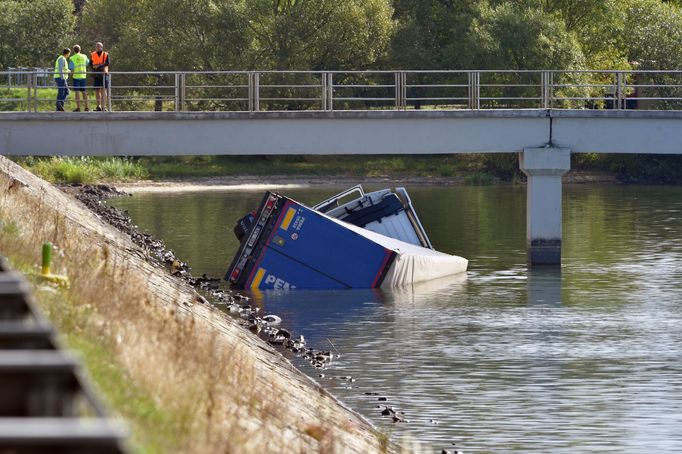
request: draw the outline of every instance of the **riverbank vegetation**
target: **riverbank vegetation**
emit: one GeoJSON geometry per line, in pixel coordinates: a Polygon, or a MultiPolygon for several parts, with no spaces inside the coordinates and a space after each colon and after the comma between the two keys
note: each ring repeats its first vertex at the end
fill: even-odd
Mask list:
{"type": "MultiPolygon", "coordinates": [[[[518,166],[518,157],[513,154],[455,154],[440,155],[334,156],[180,156],[176,157],[98,158],[37,157],[15,158],[20,164],[32,172],[53,183],[112,183],[141,181],[192,180],[232,177],[290,177],[375,179],[376,178],[448,181],[452,184],[481,185],[522,182],[525,178],[518,166]]],[[[663,184],[678,184],[682,182],[682,156],[577,154],[572,157],[572,169],[584,173],[607,174],[624,183],[663,184]]]]}
{"type": "Polygon", "coordinates": [[[76,183],[87,184],[101,182],[121,182],[138,181],[149,177],[148,170],[137,160],[128,158],[108,157],[104,158],[90,157],[28,157],[17,159],[23,166],[44,179],[53,183],[76,183]]]}

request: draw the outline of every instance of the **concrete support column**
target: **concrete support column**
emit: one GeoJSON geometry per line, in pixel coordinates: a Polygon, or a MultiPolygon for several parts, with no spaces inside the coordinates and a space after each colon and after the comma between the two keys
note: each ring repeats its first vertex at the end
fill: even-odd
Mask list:
{"type": "Polygon", "coordinates": [[[528,263],[531,267],[539,265],[561,265],[562,217],[562,175],[570,169],[570,149],[564,148],[526,148],[520,156],[520,168],[528,176],[527,193],[527,241],[528,263]]]}

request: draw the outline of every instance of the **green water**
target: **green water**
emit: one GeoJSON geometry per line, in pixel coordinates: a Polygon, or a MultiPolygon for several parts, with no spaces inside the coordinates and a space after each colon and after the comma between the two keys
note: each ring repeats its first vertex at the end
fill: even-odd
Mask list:
{"type": "MultiPolygon", "coordinates": [[[[525,262],[525,187],[407,187],[435,249],[469,258],[470,267],[466,277],[447,280],[409,290],[385,292],[365,291],[266,293],[261,302],[265,311],[279,314],[288,328],[305,335],[312,346],[337,349],[342,355],[324,375],[296,357],[291,360],[347,403],[398,439],[407,433],[429,444],[435,450],[458,448],[467,452],[682,452],[682,187],[565,186],[563,264],[561,270],[528,271],[525,262]],[[408,423],[396,424],[379,414],[377,397],[364,393],[375,392],[389,399],[386,403],[405,413],[408,423]],[[352,383],[339,377],[354,376],[352,383]]],[[[162,239],[193,267],[194,274],[223,275],[238,245],[231,231],[234,221],[258,205],[262,192],[233,191],[138,195],[112,203],[129,211],[135,223],[162,239]]],[[[286,190],[286,194],[304,203],[314,203],[338,191],[338,187],[314,187],[286,190]]]]}

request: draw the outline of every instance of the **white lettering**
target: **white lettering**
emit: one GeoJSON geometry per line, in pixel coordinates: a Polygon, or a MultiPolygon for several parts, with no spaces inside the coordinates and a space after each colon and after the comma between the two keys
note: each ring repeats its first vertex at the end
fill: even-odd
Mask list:
{"type": "Polygon", "coordinates": [[[279,290],[287,290],[294,289],[297,287],[294,285],[292,285],[288,282],[271,274],[268,274],[265,279],[265,285],[273,284],[272,288],[279,290]]]}

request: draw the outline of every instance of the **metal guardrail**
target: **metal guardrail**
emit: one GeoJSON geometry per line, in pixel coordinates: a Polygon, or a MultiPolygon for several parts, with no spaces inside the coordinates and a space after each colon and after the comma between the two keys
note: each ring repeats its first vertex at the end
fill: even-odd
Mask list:
{"type": "Polygon", "coordinates": [[[65,452],[91,452],[119,454],[127,451],[125,444],[126,431],[119,423],[109,417],[83,373],[78,359],[60,350],[53,328],[44,318],[33,302],[27,282],[21,274],[9,270],[7,264],[0,258],[0,452],[19,452],[42,453],[65,452]]]}
{"type": "MultiPolygon", "coordinates": [[[[109,72],[108,110],[129,111],[231,111],[302,110],[332,111],[336,110],[483,109],[535,109],[539,108],[570,109],[637,109],[682,110],[682,71],[560,70],[515,71],[475,70],[455,70],[449,71],[412,70],[402,71],[192,71],[109,72]]],[[[22,111],[33,112],[54,110],[56,87],[46,88],[37,82],[53,75],[50,70],[0,71],[0,111],[22,111]]],[[[88,89],[91,104],[94,98],[91,84],[88,89]]]]}

